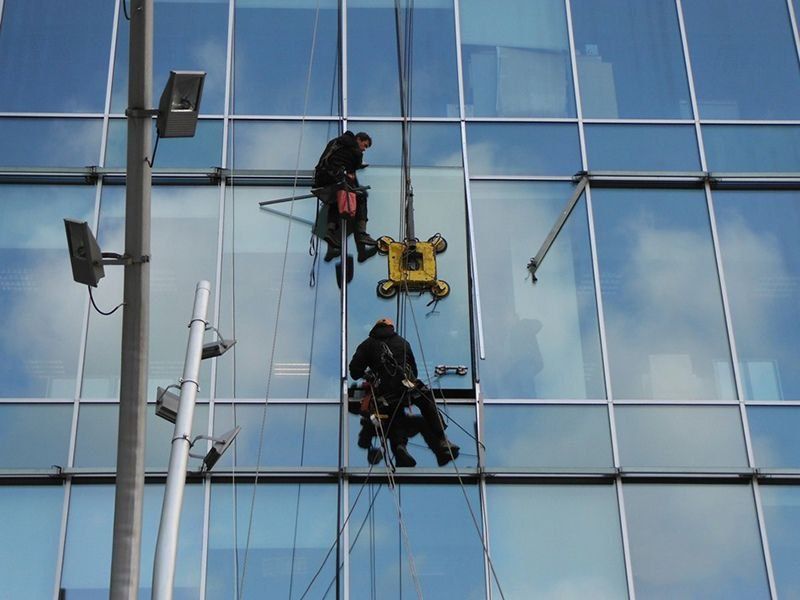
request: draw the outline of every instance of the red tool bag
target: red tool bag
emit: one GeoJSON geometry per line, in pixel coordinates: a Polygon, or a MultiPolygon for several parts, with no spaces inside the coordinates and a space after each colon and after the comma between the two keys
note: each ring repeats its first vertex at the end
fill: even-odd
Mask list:
{"type": "Polygon", "coordinates": [[[337,205],[338,211],[341,216],[345,216],[354,217],[356,213],[356,193],[344,190],[337,190],[337,205]]]}

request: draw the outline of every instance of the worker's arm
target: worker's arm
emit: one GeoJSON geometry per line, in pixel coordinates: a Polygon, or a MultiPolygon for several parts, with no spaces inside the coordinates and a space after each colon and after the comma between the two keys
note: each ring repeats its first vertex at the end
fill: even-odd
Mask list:
{"type": "Polygon", "coordinates": [[[351,378],[358,379],[363,378],[368,364],[368,352],[369,340],[364,340],[358,347],[349,364],[349,370],[351,378]]]}
{"type": "Polygon", "coordinates": [[[405,351],[406,357],[406,361],[409,367],[414,378],[418,378],[418,373],[417,366],[414,355],[411,348],[409,343],[407,341],[405,342],[406,346],[405,351]]]}

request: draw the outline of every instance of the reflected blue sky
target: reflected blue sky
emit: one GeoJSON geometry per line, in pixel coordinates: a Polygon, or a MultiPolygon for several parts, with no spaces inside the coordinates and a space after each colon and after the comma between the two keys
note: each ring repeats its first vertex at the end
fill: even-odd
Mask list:
{"type": "Polygon", "coordinates": [[[0,404],[0,469],[49,469],[54,465],[67,466],[70,432],[72,423],[73,403],[67,404],[36,404],[32,405],[14,404],[0,404]]]}
{"type": "Polygon", "coordinates": [[[797,435],[800,425],[800,407],[750,406],[747,411],[755,461],[756,466],[768,468],[800,468],[800,440],[797,435]]]}
{"type": "Polygon", "coordinates": [[[774,486],[764,485],[759,488],[761,495],[777,592],[780,598],[800,598],[800,543],[796,534],[800,527],[800,486],[774,486]]]}
{"type": "Polygon", "coordinates": [[[585,128],[589,170],[648,171],[700,171],[700,162],[694,126],[634,125],[611,125],[589,124],[585,128]]]}
{"type": "Polygon", "coordinates": [[[709,171],[754,173],[769,172],[779,172],[783,173],[800,172],[800,127],[785,125],[703,125],[702,132],[709,171]]]}
{"type": "Polygon", "coordinates": [[[0,166],[9,167],[70,167],[79,168],[99,164],[99,157],[102,126],[102,119],[50,119],[46,118],[26,119],[5,119],[0,119],[0,166]]]}

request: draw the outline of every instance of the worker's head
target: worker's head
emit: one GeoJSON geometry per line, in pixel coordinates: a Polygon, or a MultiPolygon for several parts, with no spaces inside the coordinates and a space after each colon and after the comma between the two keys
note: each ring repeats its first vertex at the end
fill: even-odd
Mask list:
{"type": "Polygon", "coordinates": [[[377,326],[383,326],[394,327],[393,320],[387,317],[383,317],[383,318],[378,319],[375,324],[377,326]]]}
{"type": "Polygon", "coordinates": [[[371,147],[372,143],[371,137],[365,132],[358,132],[355,136],[357,143],[359,148],[362,152],[371,147]]]}

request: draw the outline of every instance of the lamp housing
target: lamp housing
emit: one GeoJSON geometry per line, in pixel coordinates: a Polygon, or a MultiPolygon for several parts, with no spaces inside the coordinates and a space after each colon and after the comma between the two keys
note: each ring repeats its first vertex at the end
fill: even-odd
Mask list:
{"type": "Polygon", "coordinates": [[[211,470],[216,463],[230,446],[241,430],[241,426],[238,426],[217,438],[213,438],[214,443],[209,451],[203,459],[203,463],[206,470],[211,470]]]}
{"type": "Polygon", "coordinates": [[[164,388],[159,387],[157,388],[156,411],[156,415],[164,419],[173,423],[176,422],[178,410],[180,402],[180,397],[164,388]]]}
{"type": "Polygon", "coordinates": [[[162,138],[194,137],[195,134],[203,88],[206,73],[201,71],[170,71],[170,76],[160,98],[157,122],[157,133],[162,138]]]}
{"type": "Polygon", "coordinates": [[[201,360],[218,357],[222,355],[236,343],[236,340],[224,339],[221,338],[214,341],[204,344],[202,349],[201,360]]]}
{"type": "Polygon", "coordinates": [[[74,281],[81,284],[97,287],[99,280],[105,276],[102,253],[100,248],[87,222],[64,219],[67,240],[73,277],[74,281]]]}

